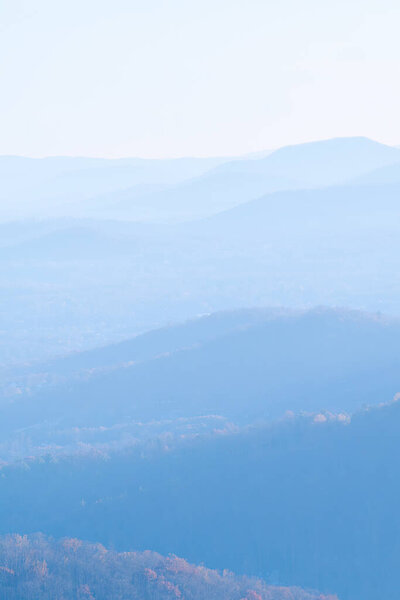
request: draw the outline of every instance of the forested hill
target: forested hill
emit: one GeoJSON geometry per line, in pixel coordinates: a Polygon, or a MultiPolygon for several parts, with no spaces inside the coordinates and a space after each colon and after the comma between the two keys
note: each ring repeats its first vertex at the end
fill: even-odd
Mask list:
{"type": "Polygon", "coordinates": [[[232,434],[226,433],[170,445],[168,438],[156,449],[144,453],[141,449],[92,459],[42,459],[25,463],[19,467],[4,467],[0,473],[0,533],[41,531],[56,537],[69,536],[98,541],[121,551],[151,549],[165,555],[173,553],[194,563],[264,578],[277,585],[294,585],[338,594],[340,600],[398,600],[400,473],[399,448],[400,401],[387,406],[364,411],[352,417],[350,422],[342,415],[318,414],[313,417],[288,418],[279,425],[232,434]]]}
{"type": "Polygon", "coordinates": [[[14,535],[0,538],[0,597],[4,600],[98,600],[291,600],[338,600],[334,597],[295,588],[276,587],[268,585],[260,579],[240,577],[226,571],[222,573],[202,567],[197,567],[175,556],[165,557],[152,552],[132,552],[118,553],[108,550],[100,544],[89,544],[76,539],[67,538],[57,542],[42,535],[29,536],[14,535]]]}
{"type": "Polygon", "coordinates": [[[164,423],[169,433],[181,431],[182,419],[190,419],[193,434],[201,430],[195,420],[216,416],[240,426],[259,420],[280,418],[288,409],[296,412],[326,410],[351,413],[365,405],[389,401],[400,391],[398,342],[400,335],[400,322],[352,311],[323,309],[302,312],[255,310],[216,314],[181,325],[149,333],[121,344],[35,367],[25,373],[25,382],[18,384],[18,394],[4,399],[0,405],[0,459],[7,462],[30,455],[82,451],[82,443],[87,448],[121,447],[153,434],[156,428],[144,424],[164,423]],[[36,379],[45,383],[34,393],[29,391],[36,379]]]}

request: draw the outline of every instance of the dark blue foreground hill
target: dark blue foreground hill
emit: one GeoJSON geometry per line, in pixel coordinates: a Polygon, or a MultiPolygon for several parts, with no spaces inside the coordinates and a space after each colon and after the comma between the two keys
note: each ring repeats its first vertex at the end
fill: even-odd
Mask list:
{"type": "Polygon", "coordinates": [[[70,536],[96,540],[121,550],[151,548],[164,554],[172,553],[187,557],[192,562],[202,562],[214,568],[229,568],[236,572],[264,576],[270,582],[336,592],[341,600],[398,600],[398,577],[400,525],[400,473],[399,454],[400,403],[361,412],[351,422],[319,413],[312,418],[288,419],[278,426],[248,430],[242,433],[218,435],[170,446],[168,438],[156,449],[134,451],[91,459],[55,460],[51,457],[17,467],[2,468],[0,482],[0,531],[43,532],[57,536],[70,536]]]}

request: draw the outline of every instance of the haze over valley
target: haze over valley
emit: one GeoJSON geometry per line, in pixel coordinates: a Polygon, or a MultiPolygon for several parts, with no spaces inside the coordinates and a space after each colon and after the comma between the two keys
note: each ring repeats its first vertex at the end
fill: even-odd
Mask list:
{"type": "MultiPolygon", "coordinates": [[[[112,205],[106,219],[84,213],[85,200],[77,201],[78,213],[67,216],[72,204],[55,193],[42,208],[30,196],[29,210],[16,213],[0,224],[1,238],[0,271],[4,311],[1,322],[0,355],[2,363],[39,360],[122,340],[154,328],[222,310],[257,307],[311,308],[317,306],[346,307],[399,316],[397,262],[398,181],[393,177],[389,182],[365,184],[360,177],[400,164],[400,151],[363,138],[331,140],[279,150],[264,158],[223,162],[193,179],[193,171],[206,169],[204,160],[183,162],[181,178],[186,181],[166,191],[130,197],[129,219],[115,220],[112,205]],[[62,211],[57,219],[50,213],[54,204],[62,211]],[[214,185],[215,177],[220,179],[214,198],[209,186],[214,185]],[[143,216],[141,208],[144,204],[153,216],[143,216]],[[161,213],[171,211],[167,223],[161,213]],[[237,177],[242,178],[243,188],[237,185],[237,177]],[[186,213],[183,223],[177,214],[186,213]],[[254,190],[254,178],[261,182],[254,190]]],[[[179,179],[177,161],[167,161],[163,169],[157,161],[136,172],[137,182],[179,179]]],[[[16,176],[26,185],[37,178],[45,179],[46,161],[28,160],[29,167],[16,167],[16,176]]],[[[114,169],[112,161],[102,161],[89,175],[94,189],[97,175],[114,169]]],[[[67,174],[79,181],[82,172],[76,167],[67,174]]],[[[117,175],[113,200],[118,205],[120,196],[117,175]]],[[[69,159],[48,159],[51,166],[55,162],[76,164],[69,159]]],[[[15,204],[9,200],[2,203],[12,208],[15,204]]],[[[65,193],[61,184],[59,194],[65,193]]]]}
{"type": "Polygon", "coordinates": [[[63,588],[67,598],[104,598],[99,582],[115,563],[122,579],[109,580],[111,598],[204,598],[206,579],[209,597],[292,600],[368,600],[397,598],[397,504],[399,493],[396,460],[399,392],[400,282],[398,277],[399,233],[400,150],[365,138],[341,138],[283,148],[251,157],[171,160],[39,158],[0,157],[3,176],[0,263],[2,304],[0,346],[0,387],[1,535],[1,588],[12,598],[33,598],[39,588],[37,568],[22,572],[18,564],[45,564],[46,595],[63,588]],[[57,564],[72,564],[77,577],[57,564]],[[189,565],[170,554],[217,571],[189,565]],[[126,580],[124,568],[137,573],[126,580]]]}
{"type": "Polygon", "coordinates": [[[238,2],[234,0],[112,0],[5,0],[0,3],[0,557],[0,600],[399,600],[400,526],[400,149],[399,5],[393,0],[238,2]]]}

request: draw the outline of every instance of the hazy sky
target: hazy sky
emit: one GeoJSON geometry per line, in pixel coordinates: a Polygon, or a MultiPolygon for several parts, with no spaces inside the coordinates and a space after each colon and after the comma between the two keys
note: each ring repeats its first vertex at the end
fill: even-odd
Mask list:
{"type": "Polygon", "coordinates": [[[390,144],[400,144],[400,2],[396,0],[149,0],[0,0],[0,154],[124,156],[167,157],[187,155],[232,155],[333,136],[365,135],[390,144]]]}

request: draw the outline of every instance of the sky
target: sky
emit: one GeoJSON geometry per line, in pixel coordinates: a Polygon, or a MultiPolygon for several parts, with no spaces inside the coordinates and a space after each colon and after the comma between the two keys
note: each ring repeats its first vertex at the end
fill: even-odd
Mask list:
{"type": "Polygon", "coordinates": [[[400,3],[396,0],[197,0],[0,0],[0,154],[33,156],[66,155],[118,157],[126,156],[157,157],[236,155],[308,141],[341,136],[364,135],[388,144],[400,145],[400,3]]]}

